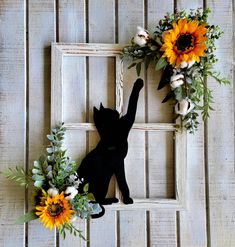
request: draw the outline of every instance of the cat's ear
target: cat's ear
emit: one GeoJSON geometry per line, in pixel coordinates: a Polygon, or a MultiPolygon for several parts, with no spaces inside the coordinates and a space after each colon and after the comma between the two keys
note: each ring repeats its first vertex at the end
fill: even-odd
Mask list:
{"type": "Polygon", "coordinates": [[[95,107],[93,107],[93,115],[94,123],[97,124],[99,116],[99,110],[95,107]]]}
{"type": "Polygon", "coordinates": [[[100,111],[95,107],[93,107],[93,113],[94,115],[98,113],[100,111]]]}
{"type": "Polygon", "coordinates": [[[104,108],[101,102],[100,105],[100,109],[101,111],[105,109],[104,108]]]}

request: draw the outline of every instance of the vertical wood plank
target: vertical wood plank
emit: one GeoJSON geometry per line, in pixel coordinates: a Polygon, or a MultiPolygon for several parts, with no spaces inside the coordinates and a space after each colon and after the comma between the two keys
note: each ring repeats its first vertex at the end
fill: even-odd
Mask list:
{"type": "MultiPolygon", "coordinates": [[[[29,153],[29,167],[31,168],[34,160],[38,159],[40,155],[44,152],[46,147],[48,144],[46,136],[50,131],[50,63],[51,51],[50,46],[54,39],[54,33],[55,29],[54,24],[54,0],[45,0],[39,1],[33,0],[28,2],[28,25],[29,31],[28,35],[29,39],[28,41],[29,55],[29,69],[28,73],[29,79],[29,145],[28,149],[29,153]]],[[[29,223],[28,230],[28,246],[54,246],[55,244],[54,232],[44,228],[42,224],[38,220],[29,223]]],[[[31,203],[30,192],[29,193],[29,204],[31,203]]]]}
{"type": "MultiPolygon", "coordinates": [[[[187,196],[188,206],[187,210],[179,213],[179,241],[181,246],[206,246],[207,243],[206,228],[205,185],[204,157],[204,129],[203,122],[200,126],[198,131],[193,135],[188,134],[187,145],[187,181],[188,190],[187,196]]],[[[199,0],[191,2],[184,0],[177,0],[177,9],[180,10],[185,9],[189,11],[191,9],[195,9],[199,7],[203,7],[203,1],[199,0]]]]}
{"type": "Polygon", "coordinates": [[[58,24],[57,22],[58,28],[58,32],[59,42],[77,43],[81,42],[79,43],[85,42],[86,38],[86,11],[85,13],[86,7],[86,1],[84,0],[60,0],[59,3],[58,24]]]}
{"type": "MultiPolygon", "coordinates": [[[[64,112],[63,117],[66,122],[85,122],[86,118],[86,59],[81,57],[67,57],[65,61],[63,70],[65,74],[64,81],[64,90],[66,91],[64,101],[64,112]]],[[[73,43],[78,42],[82,43],[86,41],[87,32],[86,27],[86,0],[74,0],[70,1],[64,0],[59,0],[58,24],[58,32],[59,42],[68,42],[73,43]]],[[[86,153],[86,133],[82,131],[72,131],[74,132],[67,131],[65,143],[66,147],[69,151],[68,155],[79,164],[86,153]]],[[[60,237],[60,247],[73,246],[79,246],[84,247],[87,243],[77,237],[68,234],[65,240],[60,237]]],[[[83,231],[83,235],[86,237],[86,220],[80,220],[74,224],[76,227],[83,231]]]]}
{"type": "MultiPolygon", "coordinates": [[[[125,160],[125,166],[127,181],[129,185],[131,197],[145,197],[146,193],[145,182],[146,184],[145,169],[145,133],[141,133],[131,130],[129,137],[129,147],[128,154],[125,160]]],[[[133,1],[119,0],[118,3],[118,42],[122,44],[129,43],[136,31],[137,25],[144,26],[144,10],[145,6],[143,1],[133,1]]],[[[147,242],[146,223],[146,213],[143,211],[124,211],[119,213],[120,217],[120,246],[146,246],[147,242]]],[[[126,64],[124,64],[124,114],[126,113],[129,97],[132,89],[133,83],[137,78],[134,70],[127,70],[126,64]]],[[[136,118],[136,122],[145,122],[145,94],[143,89],[140,94],[138,104],[136,118]]],[[[141,76],[143,79],[143,71],[141,76]]]]}
{"type": "MultiPolygon", "coordinates": [[[[26,115],[25,108],[25,78],[24,71],[25,67],[24,52],[24,1],[13,0],[15,1],[0,1],[0,18],[1,22],[0,29],[0,48],[0,65],[1,69],[0,78],[0,150],[1,154],[0,161],[0,170],[3,171],[8,168],[12,168],[18,165],[24,166],[25,158],[25,119],[26,115]]],[[[24,189],[15,184],[0,175],[0,246],[13,247],[17,242],[17,246],[24,246],[24,226],[15,224],[15,220],[24,213],[24,189]],[[13,238],[11,233],[15,233],[13,238]]]]}
{"type": "MultiPolygon", "coordinates": [[[[221,86],[212,79],[208,77],[208,85],[213,91],[215,104],[214,105],[215,111],[211,112],[207,127],[207,141],[208,145],[207,149],[208,193],[209,215],[208,219],[209,223],[208,239],[209,246],[217,247],[222,246],[227,247],[235,245],[235,238],[233,232],[235,231],[234,216],[235,190],[234,161],[234,117],[233,84],[229,86],[221,86]]],[[[220,71],[222,75],[226,77],[233,83],[233,56],[232,50],[234,47],[233,38],[232,1],[227,0],[223,1],[209,0],[205,3],[212,9],[212,13],[210,17],[210,22],[214,24],[218,24],[224,32],[223,36],[217,43],[217,51],[216,53],[219,60],[215,68],[216,71],[220,71]]]]}
{"type": "MultiPolygon", "coordinates": [[[[115,110],[115,58],[99,58],[89,57],[89,122],[93,122],[93,106],[99,107],[101,101],[104,106],[115,110]]],[[[89,19],[89,43],[114,43],[115,39],[115,0],[106,0],[101,2],[98,0],[89,1],[88,15],[89,19]]],[[[110,246],[115,246],[115,228],[116,224],[115,219],[115,214],[114,210],[109,212],[106,212],[102,219],[95,219],[90,221],[90,241],[89,246],[100,247],[105,245],[110,246]]],[[[94,149],[99,140],[98,134],[95,132],[89,132],[89,149],[94,149]]],[[[113,197],[114,193],[114,181],[112,180],[110,184],[110,188],[108,194],[113,197]]]]}
{"type": "Polygon", "coordinates": [[[151,227],[150,234],[150,246],[153,247],[170,247],[177,246],[176,229],[176,214],[171,211],[165,210],[160,210],[156,211],[151,211],[150,214],[150,223],[151,227]]]}
{"type": "MultiPolygon", "coordinates": [[[[173,137],[172,133],[163,132],[163,133],[148,133],[149,151],[149,184],[150,196],[161,197],[174,197],[174,180],[173,155],[173,137]]],[[[147,121],[151,123],[152,122],[172,122],[172,116],[173,110],[172,106],[168,103],[160,103],[167,94],[168,89],[164,88],[158,91],[157,87],[161,77],[161,73],[154,70],[153,66],[150,66],[147,72],[147,81],[148,79],[147,88],[147,111],[147,121]]],[[[150,32],[153,33],[160,19],[164,18],[164,13],[171,12],[173,11],[173,1],[166,2],[149,0],[148,3],[148,19],[147,27],[150,32]]]]}
{"type": "Polygon", "coordinates": [[[120,212],[120,246],[136,247],[139,246],[143,247],[146,246],[146,233],[145,214],[144,212],[132,211],[126,211],[124,212],[120,212]]]}
{"type": "MultiPolygon", "coordinates": [[[[173,133],[161,132],[162,133],[148,133],[148,141],[149,147],[148,151],[149,191],[149,197],[173,198],[175,193],[174,192],[175,188],[174,184],[175,176],[174,178],[173,139],[173,133]]],[[[172,122],[172,105],[166,103],[162,104],[161,102],[166,95],[168,89],[164,88],[158,91],[157,88],[159,81],[161,77],[161,73],[155,71],[153,66],[150,66],[147,72],[147,91],[148,95],[147,100],[148,107],[147,118],[148,122],[172,122]]],[[[153,210],[149,213],[150,225],[150,246],[176,246],[177,242],[176,233],[176,215],[175,211],[165,211],[153,210]]],[[[158,24],[158,21],[164,17],[165,13],[169,12],[173,12],[174,7],[173,5],[173,1],[162,1],[148,0],[147,21],[147,29],[152,33],[154,32],[155,28],[158,24]]]]}
{"type": "Polygon", "coordinates": [[[62,77],[63,83],[63,89],[62,95],[64,95],[63,100],[63,121],[66,123],[75,123],[75,122],[79,123],[86,122],[86,66],[85,61],[87,60],[83,57],[79,57],[73,56],[75,57],[64,57],[63,60],[63,79],[62,77]]]}

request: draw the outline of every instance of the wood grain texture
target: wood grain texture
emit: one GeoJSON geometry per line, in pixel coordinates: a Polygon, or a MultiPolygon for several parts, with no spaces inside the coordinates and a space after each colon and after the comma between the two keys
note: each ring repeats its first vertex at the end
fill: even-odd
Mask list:
{"type": "MultiPolygon", "coordinates": [[[[211,112],[211,116],[208,121],[207,130],[207,139],[208,145],[207,149],[208,181],[208,189],[209,223],[210,229],[208,238],[210,246],[216,247],[223,246],[227,247],[235,245],[235,238],[233,233],[235,230],[234,217],[235,187],[234,164],[234,116],[233,85],[227,86],[221,86],[209,77],[208,80],[208,85],[213,91],[214,99],[217,105],[214,105],[215,111],[211,112]]],[[[233,82],[233,56],[232,52],[233,47],[232,6],[232,1],[213,1],[209,0],[206,5],[212,9],[212,13],[209,21],[220,26],[224,32],[223,36],[217,43],[217,51],[216,53],[219,61],[215,67],[215,71],[221,71],[221,74],[233,82]]]]}
{"type": "MultiPolygon", "coordinates": [[[[0,76],[0,150],[1,154],[0,161],[0,170],[3,171],[8,168],[12,168],[18,165],[24,166],[25,162],[25,103],[25,76],[24,71],[25,67],[24,52],[24,5],[22,1],[14,0],[16,1],[0,1],[0,18],[1,22],[0,29],[0,65],[1,69],[0,76]]],[[[24,226],[15,224],[16,219],[24,213],[24,188],[19,186],[0,175],[0,246],[14,247],[16,243],[20,247],[24,245],[24,226]]]]}
{"type": "MultiPolygon", "coordinates": [[[[149,192],[150,197],[162,197],[167,198],[174,197],[174,179],[173,141],[173,137],[172,133],[163,132],[165,133],[149,133],[147,138],[149,146],[148,150],[149,192]]],[[[169,89],[166,87],[160,90],[156,90],[161,77],[161,72],[156,72],[152,63],[147,72],[147,96],[146,100],[147,106],[147,117],[146,121],[150,123],[172,122],[172,114],[173,108],[169,103],[162,104],[161,102],[167,94],[169,89]]],[[[173,11],[173,1],[164,1],[148,0],[147,19],[147,23],[146,23],[148,30],[152,33],[154,32],[159,21],[163,17],[162,13],[171,12],[173,11]]]]}
{"type": "MultiPolygon", "coordinates": [[[[116,105],[115,98],[115,92],[116,88],[115,81],[115,71],[116,63],[115,58],[101,57],[89,57],[88,64],[89,71],[88,94],[88,110],[89,122],[93,122],[93,108],[95,105],[98,109],[102,101],[104,107],[115,109],[116,105]]],[[[115,13],[115,0],[105,0],[101,2],[98,0],[94,0],[89,2],[88,9],[88,39],[90,43],[94,42],[101,43],[114,43],[115,37],[115,19],[114,21],[115,13]]],[[[97,219],[90,222],[90,229],[89,237],[91,241],[88,246],[100,247],[105,245],[110,246],[115,246],[116,242],[115,229],[116,225],[115,212],[108,212],[103,219],[97,219]],[[101,238],[97,236],[103,236],[101,238]]],[[[100,139],[97,132],[89,132],[88,141],[88,151],[94,148],[100,139]]],[[[113,177],[110,182],[108,193],[107,193],[109,197],[115,197],[115,181],[113,177]]]]}
{"type": "MultiPolygon", "coordinates": [[[[145,197],[146,193],[145,158],[145,133],[135,133],[131,132],[129,138],[129,147],[128,154],[125,160],[125,168],[127,180],[130,188],[130,194],[134,197],[145,197]]],[[[117,22],[118,24],[118,43],[124,44],[130,42],[136,31],[137,25],[144,26],[144,5],[143,1],[135,1],[118,0],[118,18],[117,22]]],[[[125,211],[120,213],[120,222],[119,226],[120,232],[120,246],[146,246],[147,237],[146,230],[146,213],[137,211],[131,212],[125,211]],[[137,237],[133,237],[131,236],[139,236],[137,237]]],[[[133,70],[127,70],[126,63],[124,63],[124,80],[123,84],[124,90],[124,115],[127,109],[129,96],[131,92],[133,84],[133,82],[138,78],[133,70]]],[[[145,109],[144,90],[142,90],[139,98],[135,123],[145,122],[145,109]]],[[[143,72],[141,76],[143,79],[143,72]]]]}
{"type": "MultiPolygon", "coordinates": [[[[85,121],[86,117],[86,87],[87,83],[86,72],[86,59],[83,57],[76,58],[70,57],[66,57],[63,64],[63,68],[66,72],[63,76],[63,92],[66,92],[63,100],[63,104],[68,110],[63,109],[63,121],[70,121],[75,120],[79,122],[85,121]]],[[[84,0],[69,1],[65,0],[60,0],[58,3],[58,34],[59,42],[68,42],[72,43],[79,42],[85,42],[87,34],[86,25],[86,1],[84,0]]],[[[69,150],[68,155],[79,164],[86,153],[86,133],[83,131],[75,131],[72,133],[68,130],[66,135],[65,146],[69,150]]],[[[60,239],[59,247],[73,246],[86,247],[86,242],[78,238],[68,234],[66,240],[60,239]]],[[[81,220],[75,223],[76,227],[83,231],[83,235],[87,238],[86,220],[81,220]]]]}
{"type": "MultiPolygon", "coordinates": [[[[134,123],[132,130],[141,131],[146,131],[150,132],[163,131],[163,132],[170,131],[178,131],[180,126],[174,123],[134,123]]],[[[65,123],[65,127],[68,129],[73,130],[79,130],[83,129],[84,130],[95,131],[96,129],[94,124],[92,123],[65,123]]]]}
{"type": "MultiPolygon", "coordinates": [[[[188,186],[187,195],[188,201],[187,206],[187,210],[179,213],[179,241],[182,246],[190,246],[201,247],[207,245],[206,220],[205,190],[204,152],[204,130],[202,120],[199,130],[193,135],[188,134],[187,147],[187,188],[188,186]]],[[[195,9],[199,7],[203,7],[203,1],[201,0],[194,1],[178,0],[177,3],[177,9],[180,10],[185,9],[189,11],[191,9],[195,9]]]]}
{"type": "MultiPolygon", "coordinates": [[[[45,0],[40,2],[34,0],[28,2],[28,53],[29,69],[28,73],[29,81],[29,124],[28,122],[29,140],[28,154],[29,160],[29,168],[32,168],[33,161],[39,158],[41,154],[43,154],[48,143],[46,137],[50,132],[50,82],[51,78],[50,73],[51,50],[50,46],[54,39],[54,1],[50,0],[49,1],[45,0]]],[[[54,232],[43,228],[41,223],[37,220],[29,223],[28,232],[28,246],[42,246],[46,244],[48,246],[55,246],[54,232]]],[[[31,191],[29,191],[29,208],[31,208],[31,191]]]]}
{"type": "MultiPolygon", "coordinates": [[[[175,197],[175,184],[173,150],[173,134],[168,132],[150,132],[147,137],[149,146],[148,150],[149,190],[149,194],[150,198],[157,196],[166,198],[175,197]]],[[[172,122],[172,107],[169,103],[162,104],[161,102],[167,93],[167,87],[157,91],[158,84],[161,77],[161,73],[155,71],[152,64],[150,66],[147,73],[147,90],[148,94],[147,99],[147,121],[151,123],[156,122],[172,122]]],[[[149,215],[150,233],[150,246],[176,246],[176,223],[175,219],[176,215],[175,211],[166,211],[152,210],[149,215]]],[[[148,0],[147,22],[146,26],[151,33],[154,32],[159,20],[164,17],[164,13],[173,11],[173,1],[164,1],[148,0]]]]}
{"type": "Polygon", "coordinates": [[[162,210],[157,210],[159,211],[151,211],[150,214],[150,222],[151,226],[150,235],[150,246],[153,247],[172,247],[177,246],[176,229],[176,216],[175,212],[166,210],[160,211],[162,210]]]}
{"type": "Polygon", "coordinates": [[[61,0],[59,1],[58,2],[58,11],[58,33],[59,41],[62,42],[72,42],[77,43],[86,41],[86,1],[84,0],[61,0]]]}

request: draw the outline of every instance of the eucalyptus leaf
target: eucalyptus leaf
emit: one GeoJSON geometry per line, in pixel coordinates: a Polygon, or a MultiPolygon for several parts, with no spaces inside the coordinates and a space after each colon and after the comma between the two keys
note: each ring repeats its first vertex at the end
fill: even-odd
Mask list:
{"type": "Polygon", "coordinates": [[[36,168],[32,169],[32,173],[35,174],[41,173],[40,172],[40,170],[38,169],[34,169],[36,168]]]}
{"type": "Polygon", "coordinates": [[[50,141],[54,141],[54,136],[52,135],[47,135],[47,139],[50,141]]]}
{"type": "Polygon", "coordinates": [[[141,68],[141,62],[140,62],[136,64],[136,68],[137,76],[140,76],[141,68]]]}
{"type": "Polygon", "coordinates": [[[128,69],[132,68],[132,67],[136,66],[136,63],[132,63],[129,67],[128,65],[128,69]]]}
{"type": "Polygon", "coordinates": [[[34,184],[35,187],[41,188],[44,182],[45,181],[35,181],[34,184]]]}
{"type": "Polygon", "coordinates": [[[23,224],[30,221],[37,219],[38,219],[38,218],[32,210],[31,212],[29,212],[18,218],[15,223],[18,224],[23,224]]]}
{"type": "Polygon", "coordinates": [[[83,190],[86,194],[87,193],[89,189],[89,184],[88,183],[84,185],[83,190]]]}
{"type": "Polygon", "coordinates": [[[34,161],[33,166],[39,168],[40,166],[39,161],[34,161]]]}
{"type": "Polygon", "coordinates": [[[95,198],[93,194],[92,193],[88,193],[87,196],[88,200],[93,201],[95,201],[95,198]]]}
{"type": "Polygon", "coordinates": [[[35,181],[41,181],[45,180],[45,177],[43,175],[35,174],[32,176],[32,179],[35,181]]]}
{"type": "Polygon", "coordinates": [[[161,57],[160,58],[157,62],[155,66],[155,70],[158,71],[165,67],[168,63],[167,62],[165,58],[161,57]]]}
{"type": "Polygon", "coordinates": [[[46,149],[49,154],[53,153],[54,149],[53,151],[53,148],[50,147],[46,149]]]}

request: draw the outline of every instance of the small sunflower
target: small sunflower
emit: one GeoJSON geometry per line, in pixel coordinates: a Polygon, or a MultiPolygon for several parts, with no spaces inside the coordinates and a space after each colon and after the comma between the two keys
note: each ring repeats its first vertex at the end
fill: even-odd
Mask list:
{"type": "Polygon", "coordinates": [[[73,210],[71,210],[69,202],[64,198],[64,194],[63,192],[59,194],[58,194],[53,197],[47,196],[45,199],[45,195],[43,198],[42,196],[42,201],[40,206],[36,206],[36,211],[37,209],[36,215],[39,216],[40,221],[43,223],[46,228],[50,228],[51,231],[55,225],[58,228],[66,222],[69,222],[71,217],[73,214],[73,210]]]}
{"type": "Polygon", "coordinates": [[[185,19],[180,19],[179,21],[172,24],[173,28],[167,31],[163,36],[163,44],[160,50],[164,52],[163,57],[166,57],[169,63],[174,66],[179,67],[181,62],[185,62],[190,63],[188,62],[194,61],[199,62],[201,57],[205,56],[204,52],[206,48],[205,42],[207,39],[206,35],[207,31],[206,24],[201,24],[197,21],[188,21],[185,19]]]}

